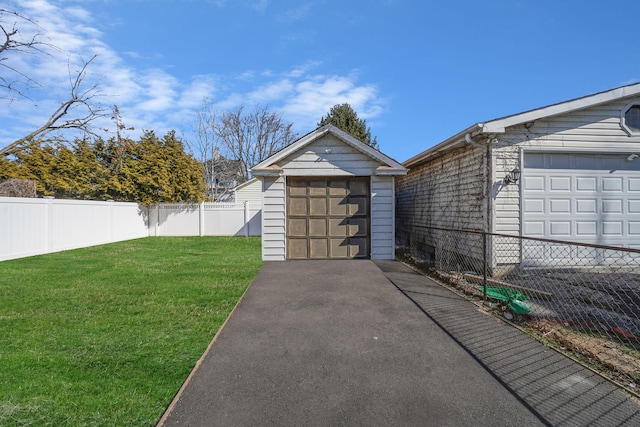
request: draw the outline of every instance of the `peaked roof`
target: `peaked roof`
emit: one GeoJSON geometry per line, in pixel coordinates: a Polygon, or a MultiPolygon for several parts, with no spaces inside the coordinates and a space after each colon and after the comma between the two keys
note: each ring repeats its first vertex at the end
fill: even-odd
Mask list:
{"type": "Polygon", "coordinates": [[[379,175],[402,175],[406,174],[407,170],[403,165],[398,162],[359,140],[348,133],[331,124],[327,124],[312,131],[253,167],[251,169],[251,173],[255,176],[277,174],[280,170],[276,163],[316,141],[326,135],[331,134],[353,148],[382,164],[378,169],[376,173],[379,175]]]}
{"type": "Polygon", "coordinates": [[[442,142],[407,160],[402,164],[409,167],[421,162],[439,152],[453,148],[464,143],[467,138],[479,135],[487,135],[504,133],[508,127],[529,123],[540,119],[568,113],[592,107],[609,102],[633,96],[640,95],[640,83],[632,84],[570,100],[508,116],[484,122],[477,123],[442,142]]]}

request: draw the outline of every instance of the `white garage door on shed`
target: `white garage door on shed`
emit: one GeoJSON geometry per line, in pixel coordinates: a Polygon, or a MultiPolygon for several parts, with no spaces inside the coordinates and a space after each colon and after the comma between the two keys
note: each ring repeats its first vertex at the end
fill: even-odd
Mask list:
{"type": "MultiPolygon", "coordinates": [[[[522,222],[524,236],[630,248],[640,248],[640,159],[626,154],[572,153],[547,153],[529,152],[524,154],[522,222]]],[[[544,258],[548,261],[573,256],[565,250],[553,252],[538,250],[539,246],[529,242],[530,248],[522,254],[525,259],[544,258]]]]}

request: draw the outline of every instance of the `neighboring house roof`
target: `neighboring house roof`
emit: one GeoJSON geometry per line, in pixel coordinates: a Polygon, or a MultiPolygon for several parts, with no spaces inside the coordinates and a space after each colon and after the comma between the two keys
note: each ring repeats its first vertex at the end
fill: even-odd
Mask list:
{"type": "Polygon", "coordinates": [[[403,162],[403,166],[410,167],[420,163],[436,154],[456,147],[465,143],[474,143],[469,139],[478,135],[488,135],[504,133],[508,127],[529,123],[537,120],[580,110],[624,98],[640,95],[640,82],[629,85],[554,104],[485,122],[479,122],[456,134],[442,142],[403,162]]]}
{"type": "Polygon", "coordinates": [[[350,134],[331,124],[327,124],[314,130],[253,167],[250,172],[255,176],[277,175],[281,172],[281,168],[277,164],[277,163],[321,138],[327,134],[331,134],[343,142],[371,158],[382,164],[375,172],[379,175],[402,175],[406,174],[407,170],[403,165],[391,158],[354,137],[350,134]]]}

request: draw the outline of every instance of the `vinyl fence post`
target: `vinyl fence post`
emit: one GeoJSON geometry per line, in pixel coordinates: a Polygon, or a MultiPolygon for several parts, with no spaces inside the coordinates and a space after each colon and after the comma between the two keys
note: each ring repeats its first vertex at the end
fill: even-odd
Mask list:
{"type": "Polygon", "coordinates": [[[249,224],[250,213],[249,212],[249,204],[248,200],[243,202],[244,206],[244,222],[245,226],[244,227],[245,233],[245,237],[247,237],[250,235],[249,224]]]}
{"type": "Polygon", "coordinates": [[[488,256],[487,252],[488,248],[487,241],[487,232],[482,232],[483,240],[483,298],[486,302],[487,296],[487,283],[488,265],[487,267],[488,260],[488,256]]]}
{"type": "Polygon", "coordinates": [[[205,212],[204,205],[204,201],[200,203],[199,208],[199,235],[200,237],[204,236],[204,232],[205,226],[204,222],[205,220],[205,212]]]}

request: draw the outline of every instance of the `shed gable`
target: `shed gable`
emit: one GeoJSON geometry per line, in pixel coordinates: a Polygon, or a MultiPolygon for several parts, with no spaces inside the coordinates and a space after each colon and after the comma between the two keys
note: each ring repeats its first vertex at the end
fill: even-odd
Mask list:
{"type": "Polygon", "coordinates": [[[283,170],[285,175],[292,176],[368,176],[373,175],[376,169],[382,164],[328,133],[300,150],[293,153],[276,164],[283,170]]]}

